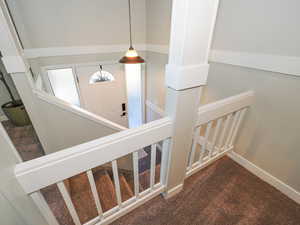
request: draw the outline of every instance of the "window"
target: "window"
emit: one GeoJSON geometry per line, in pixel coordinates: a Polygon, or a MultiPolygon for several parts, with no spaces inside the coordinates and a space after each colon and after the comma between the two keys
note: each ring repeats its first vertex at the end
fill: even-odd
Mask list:
{"type": "Polygon", "coordinates": [[[61,69],[53,69],[47,70],[48,77],[50,82],[51,86],[53,92],[56,97],[75,105],[80,106],[79,96],[77,90],[76,83],[74,78],[73,69],[71,68],[65,68],[61,69]]]}

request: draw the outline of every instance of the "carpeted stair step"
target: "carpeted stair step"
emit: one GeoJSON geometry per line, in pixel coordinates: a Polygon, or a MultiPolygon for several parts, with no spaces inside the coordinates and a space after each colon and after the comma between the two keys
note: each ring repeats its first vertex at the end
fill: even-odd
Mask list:
{"type": "Polygon", "coordinates": [[[117,201],[116,197],[115,188],[113,182],[111,178],[106,170],[100,170],[96,172],[95,171],[94,175],[96,186],[99,196],[102,207],[102,208],[104,212],[116,206],[117,205],[117,201]]]}
{"type": "Polygon", "coordinates": [[[129,199],[134,196],[133,191],[126,179],[124,175],[122,174],[121,173],[119,177],[120,183],[121,194],[122,200],[123,202],[129,199]]]}
{"type": "MultiPolygon", "coordinates": [[[[150,170],[147,170],[145,171],[139,175],[140,186],[141,185],[143,189],[144,190],[145,190],[149,188],[150,186],[150,170]]],[[[160,165],[156,165],[155,172],[155,183],[158,183],[160,179],[160,165]]]]}

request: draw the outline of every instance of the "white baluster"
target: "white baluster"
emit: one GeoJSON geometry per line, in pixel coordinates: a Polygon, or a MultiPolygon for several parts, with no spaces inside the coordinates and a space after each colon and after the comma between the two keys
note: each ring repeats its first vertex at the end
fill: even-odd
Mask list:
{"type": "Polygon", "coordinates": [[[224,142],[228,127],[232,117],[232,113],[228,115],[227,116],[224,127],[223,128],[220,139],[219,143],[219,147],[218,152],[219,153],[223,150],[224,146],[224,142]]]}
{"type": "Polygon", "coordinates": [[[133,153],[133,161],[134,177],[134,188],[135,196],[138,197],[139,195],[139,177],[138,162],[138,152],[136,151],[134,152],[133,153]]]}
{"type": "Polygon", "coordinates": [[[193,142],[191,151],[189,161],[188,169],[191,169],[192,166],[194,161],[196,149],[198,142],[198,141],[200,134],[201,126],[200,126],[198,127],[197,127],[194,133],[193,142]]]}
{"type": "Polygon", "coordinates": [[[220,129],[222,122],[222,118],[220,118],[217,120],[217,124],[214,131],[214,135],[213,136],[211,149],[209,151],[209,158],[211,158],[215,150],[216,142],[220,129]]]}
{"type": "Polygon", "coordinates": [[[239,118],[235,128],[229,145],[230,147],[233,146],[235,140],[237,135],[237,133],[239,129],[240,125],[247,110],[247,108],[241,110],[239,118]]]}
{"type": "Polygon", "coordinates": [[[117,162],[118,161],[114,160],[113,159],[112,164],[113,173],[115,188],[117,200],[117,202],[119,206],[120,208],[122,204],[121,194],[120,187],[120,185],[118,171],[117,162]]]}
{"type": "Polygon", "coordinates": [[[156,162],[156,158],[157,144],[152,144],[151,147],[151,162],[150,167],[151,165],[150,170],[150,187],[152,190],[155,183],[155,176],[156,162]]]}
{"type": "Polygon", "coordinates": [[[62,195],[63,198],[65,202],[71,216],[75,225],[81,225],[81,223],[79,219],[78,215],[73,204],[70,196],[63,182],[64,181],[61,181],[57,183],[58,187],[59,190],[62,195]]]}
{"type": "Polygon", "coordinates": [[[236,112],[232,120],[232,121],[228,135],[226,139],[226,141],[224,147],[224,151],[226,151],[229,146],[230,141],[232,137],[234,129],[237,123],[238,119],[240,115],[240,112],[236,112]]]}
{"type": "Polygon", "coordinates": [[[203,162],[204,154],[206,150],[206,148],[208,141],[209,136],[212,125],[212,121],[210,121],[207,126],[205,133],[204,141],[205,142],[201,143],[201,150],[199,160],[201,164],[203,162]]]}
{"type": "Polygon", "coordinates": [[[96,186],[93,174],[91,170],[86,171],[87,175],[91,188],[93,196],[96,206],[99,217],[102,218],[103,212],[100,201],[96,186]]]}

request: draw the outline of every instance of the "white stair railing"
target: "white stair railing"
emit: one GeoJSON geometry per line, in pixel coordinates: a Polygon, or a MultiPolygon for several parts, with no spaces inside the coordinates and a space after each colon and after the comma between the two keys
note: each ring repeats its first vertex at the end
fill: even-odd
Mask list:
{"type": "MultiPolygon", "coordinates": [[[[161,170],[160,181],[155,184],[155,172],[156,144],[161,141],[166,141],[171,137],[172,131],[172,121],[168,117],[146,124],[138,128],[126,130],[118,133],[60,151],[40,158],[19,164],[15,168],[16,177],[25,191],[33,200],[49,224],[50,225],[57,225],[59,224],[40,190],[53,184],[56,184],[75,225],[79,225],[83,224],[78,215],[67,188],[64,182],[67,179],[82,173],[86,173],[97,210],[98,216],[85,223],[85,225],[94,224],[106,224],[116,219],[164,191],[165,185],[163,180],[165,168],[168,165],[161,164],[161,170]],[[98,192],[97,191],[92,169],[111,162],[115,186],[115,190],[117,201],[117,206],[105,212],[103,212],[98,192]],[[134,179],[134,196],[126,201],[122,201],[120,187],[117,159],[128,155],[132,155],[132,160],[134,179]],[[148,189],[140,192],[139,188],[138,153],[137,151],[151,145],[151,160],[149,181],[150,185],[148,189]]],[[[163,158],[168,156],[162,152],[163,158]]]]}
{"type": "Polygon", "coordinates": [[[209,104],[200,107],[198,113],[198,119],[195,126],[192,148],[189,157],[186,176],[189,176],[193,174],[226,154],[226,153],[234,148],[234,143],[236,138],[242,121],[247,109],[253,101],[254,95],[253,91],[250,91],[209,104]]]}

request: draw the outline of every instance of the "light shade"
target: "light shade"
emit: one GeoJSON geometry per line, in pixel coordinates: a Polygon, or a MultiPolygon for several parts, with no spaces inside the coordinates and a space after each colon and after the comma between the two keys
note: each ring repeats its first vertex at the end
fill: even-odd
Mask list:
{"type": "Polygon", "coordinates": [[[136,50],[132,47],[131,46],[127,52],[126,52],[125,56],[120,59],[119,62],[125,64],[136,64],[143,63],[146,61],[141,57],[139,56],[136,50]]]}

